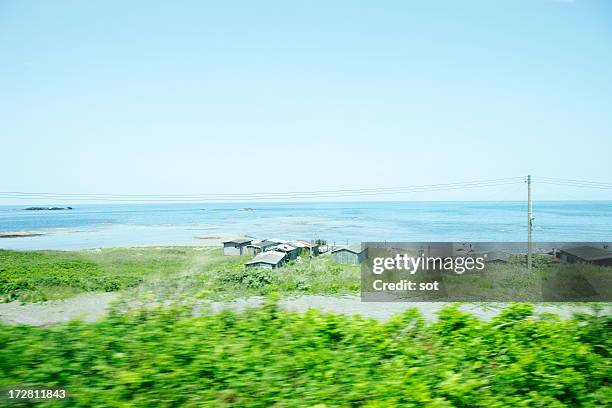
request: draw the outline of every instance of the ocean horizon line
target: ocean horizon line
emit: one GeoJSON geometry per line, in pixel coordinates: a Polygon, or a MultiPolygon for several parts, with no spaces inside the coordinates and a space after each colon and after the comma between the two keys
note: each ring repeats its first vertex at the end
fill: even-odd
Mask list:
{"type": "MultiPolygon", "coordinates": [[[[209,205],[270,204],[323,204],[362,203],[519,203],[528,201],[519,199],[506,200],[502,199],[494,200],[437,200],[433,199],[427,200],[339,200],[333,201],[329,200],[303,201],[228,201],[122,201],[106,201],[70,202],[29,202],[21,204],[16,203],[12,204],[0,203],[0,207],[25,207],[24,209],[35,206],[48,207],[70,207],[86,205],[91,206],[96,205],[100,206],[105,205],[209,205]]],[[[574,202],[579,203],[595,202],[599,203],[610,202],[612,203],[612,199],[532,199],[533,203],[541,202],[546,203],[557,202],[570,203],[574,202]]]]}

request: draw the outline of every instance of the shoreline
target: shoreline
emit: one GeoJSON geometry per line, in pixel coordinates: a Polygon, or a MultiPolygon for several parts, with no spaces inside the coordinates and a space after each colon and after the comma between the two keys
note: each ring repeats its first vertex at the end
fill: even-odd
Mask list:
{"type": "Polygon", "coordinates": [[[52,228],[41,230],[15,231],[0,231],[0,249],[22,251],[72,251],[117,248],[150,247],[221,246],[223,241],[248,234],[208,231],[206,235],[194,235],[194,232],[205,232],[192,229],[194,225],[163,225],[148,226],[121,224],[117,224],[96,229],[87,230],[80,228],[52,228]]]}

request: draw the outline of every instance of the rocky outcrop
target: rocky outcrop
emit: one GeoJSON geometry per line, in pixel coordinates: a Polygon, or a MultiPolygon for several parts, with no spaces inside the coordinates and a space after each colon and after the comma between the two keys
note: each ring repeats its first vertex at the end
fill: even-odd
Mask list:
{"type": "Polygon", "coordinates": [[[14,232],[0,232],[0,238],[17,238],[30,237],[46,235],[44,233],[36,232],[21,231],[18,231],[14,232]]]}
{"type": "Polygon", "coordinates": [[[44,211],[63,210],[72,210],[73,208],[69,206],[67,207],[29,207],[24,209],[24,210],[35,211],[44,211]]]}

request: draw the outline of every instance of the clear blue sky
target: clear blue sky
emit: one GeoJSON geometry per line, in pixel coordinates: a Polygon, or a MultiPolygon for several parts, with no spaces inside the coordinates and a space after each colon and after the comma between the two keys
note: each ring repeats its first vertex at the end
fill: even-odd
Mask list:
{"type": "MultiPolygon", "coordinates": [[[[529,174],[612,182],[612,2],[580,0],[436,1],[256,1],[4,1],[0,2],[0,127],[2,172],[0,190],[84,193],[163,193],[284,191],[393,186],[485,179],[529,174]]],[[[472,191],[417,195],[417,199],[456,199],[523,198],[522,188],[515,191],[472,191]]],[[[535,198],[610,198],[611,192],[540,187],[535,198]]]]}

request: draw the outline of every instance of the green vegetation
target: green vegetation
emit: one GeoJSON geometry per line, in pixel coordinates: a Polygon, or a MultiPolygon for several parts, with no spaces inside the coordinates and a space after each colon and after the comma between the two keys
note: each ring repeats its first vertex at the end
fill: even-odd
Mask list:
{"type": "Polygon", "coordinates": [[[360,289],[360,266],[352,265],[334,264],[329,257],[305,258],[301,260],[290,262],[282,267],[274,270],[260,269],[246,269],[240,264],[213,270],[213,274],[217,282],[217,290],[227,292],[245,291],[260,294],[266,294],[274,292],[289,293],[295,292],[306,293],[324,293],[328,294],[355,293],[360,289]]]}
{"type": "MultiPolygon", "coordinates": [[[[551,256],[539,254],[533,254],[532,259],[532,264],[533,268],[538,269],[549,267],[553,264],[553,259],[551,256]]],[[[526,267],[528,262],[526,254],[512,254],[509,259],[509,263],[514,265],[518,265],[526,267]]]]}
{"type": "MultiPolygon", "coordinates": [[[[485,269],[480,272],[470,271],[460,274],[450,271],[437,272],[433,271],[423,271],[414,275],[405,270],[390,270],[385,273],[385,282],[398,282],[403,279],[418,283],[435,280],[440,282],[444,290],[427,292],[405,292],[400,294],[402,300],[417,300],[479,302],[544,302],[577,301],[600,302],[612,298],[612,276],[610,267],[585,264],[572,264],[556,263],[550,255],[533,254],[533,270],[527,269],[526,255],[511,255],[508,263],[487,263],[485,269]]],[[[364,287],[372,288],[374,280],[380,280],[380,275],[369,274],[364,277],[364,287]]]]}
{"type": "Polygon", "coordinates": [[[146,277],[161,273],[170,274],[180,270],[185,264],[188,251],[174,248],[150,249],[127,248],[90,251],[67,252],[63,251],[18,251],[0,250],[0,298],[5,300],[38,301],[63,298],[82,292],[100,291],[107,292],[120,290],[135,286],[143,282],[146,277]]]}
{"type": "MultiPolygon", "coordinates": [[[[198,299],[226,300],[240,297],[261,296],[276,292],[286,295],[311,294],[357,294],[360,288],[360,266],[335,264],[329,256],[310,258],[306,256],[273,270],[244,268],[247,258],[224,256],[220,248],[206,247],[163,247],[158,248],[126,248],[74,251],[34,251],[24,252],[0,250],[0,300],[39,301],[66,298],[82,292],[119,291],[124,294],[123,299],[133,305],[143,304],[152,305],[179,299],[188,302],[198,299]]],[[[600,292],[612,286],[609,268],[590,265],[555,265],[549,256],[534,255],[534,271],[525,269],[526,258],[515,254],[507,264],[491,264],[484,275],[467,273],[460,275],[450,273],[443,276],[446,294],[451,300],[488,301],[549,301],[575,298],[577,289],[588,291],[590,286],[600,292]]],[[[422,273],[409,277],[414,281],[427,278],[422,273]]],[[[600,293],[599,297],[610,298],[608,293],[600,293]]],[[[379,279],[374,274],[369,279],[379,279]]]]}
{"type": "MultiPolygon", "coordinates": [[[[583,315],[563,322],[551,315],[533,316],[532,305],[516,304],[486,323],[452,306],[441,311],[439,322],[428,324],[413,309],[386,322],[316,312],[297,314],[279,310],[275,303],[240,313],[229,312],[192,316],[196,299],[229,299],[256,295],[331,294],[357,293],[360,286],[360,266],[334,264],[328,256],[301,259],[274,270],[244,268],[244,258],[223,256],[219,248],[170,247],[113,249],[69,252],[38,251],[30,252],[0,251],[0,299],[34,301],[59,298],[86,291],[121,291],[123,295],[106,319],[94,323],[74,322],[47,327],[36,327],[0,324],[0,391],[10,387],[67,388],[70,401],[39,403],[75,406],[194,406],[235,406],[258,407],[346,406],[515,407],[612,406],[611,316],[583,315]]],[[[505,293],[519,286],[536,288],[535,273],[524,274],[523,259],[515,256],[509,264],[494,266],[501,274],[489,290],[505,293]]],[[[535,269],[544,275],[551,266],[547,259],[534,259],[535,269]]],[[[581,266],[593,276],[608,279],[599,267],[581,266]]],[[[462,282],[471,283],[467,274],[462,282]]]]}
{"type": "Polygon", "coordinates": [[[411,310],[384,323],[311,311],[302,315],[280,311],[272,301],[264,307],[239,314],[228,312],[191,317],[189,309],[140,310],[125,314],[114,313],[106,320],[91,324],[77,322],[45,328],[0,325],[0,387],[63,387],[70,395],[69,406],[179,407],[224,406],[265,407],[342,406],[517,407],[610,406],[612,402],[611,376],[612,319],[608,316],[577,316],[574,320],[561,321],[550,315],[532,316],[532,306],[519,304],[507,309],[492,321],[485,323],[452,307],[442,310],[438,323],[426,324],[416,311],[411,310]]]}
{"type": "Polygon", "coordinates": [[[279,269],[273,270],[245,269],[244,258],[223,256],[220,248],[167,247],[163,248],[124,248],[67,252],[61,251],[28,251],[24,252],[0,250],[0,299],[6,300],[37,301],[65,298],[81,292],[110,291],[124,291],[130,301],[145,299],[149,302],[159,302],[197,297],[220,298],[230,298],[253,295],[265,295],[275,291],[287,294],[300,293],[337,294],[358,292],[359,286],[359,266],[334,264],[328,256],[291,262],[279,269]]]}
{"type": "Polygon", "coordinates": [[[280,268],[271,270],[252,268],[245,268],[244,263],[248,258],[222,256],[220,250],[211,248],[199,251],[186,270],[180,273],[147,280],[129,292],[126,297],[132,299],[141,299],[148,303],[157,303],[182,299],[187,301],[204,298],[216,300],[224,300],[252,296],[263,296],[272,293],[279,293],[285,295],[310,294],[356,294],[360,287],[360,267],[356,265],[342,265],[334,263],[329,256],[302,259],[287,263],[280,268]]]}

